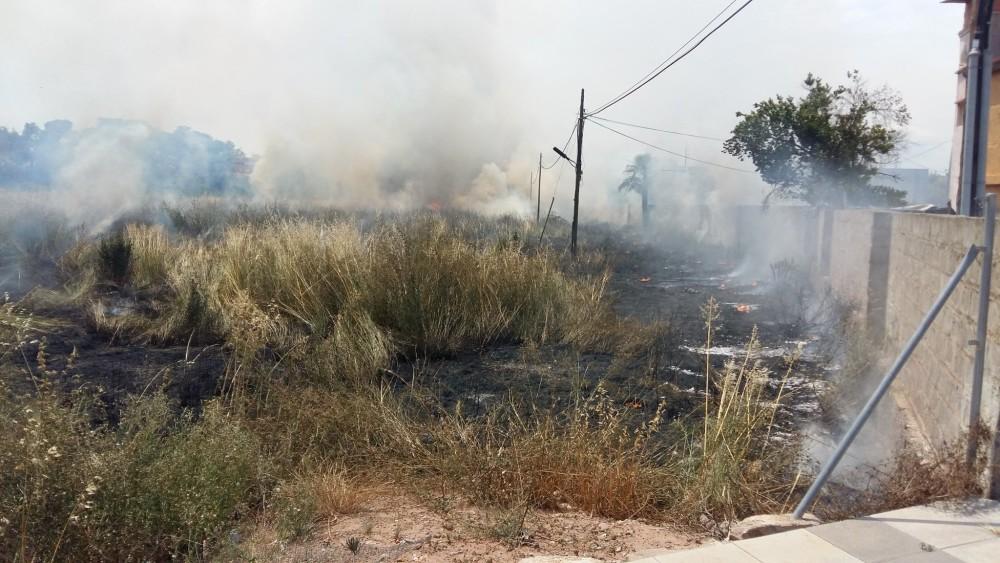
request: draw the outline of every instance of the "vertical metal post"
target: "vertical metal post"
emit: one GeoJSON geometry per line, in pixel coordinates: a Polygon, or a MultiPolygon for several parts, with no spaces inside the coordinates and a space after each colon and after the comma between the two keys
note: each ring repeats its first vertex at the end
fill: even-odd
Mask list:
{"type": "Polygon", "coordinates": [[[996,218],[996,196],[988,193],[985,198],[985,210],[983,236],[983,243],[981,247],[982,261],[976,337],[969,416],[969,432],[966,461],[970,466],[975,462],[978,446],[978,434],[976,430],[980,423],[984,368],[990,301],[993,249],[996,218]]]}
{"type": "Polygon", "coordinates": [[[801,518],[832,474],[840,461],[917,346],[964,275],[974,262],[980,249],[973,244],[941,292],[880,383],[838,444],[836,449],[793,512],[794,518],[801,518]]]}
{"type": "Polygon", "coordinates": [[[538,170],[537,183],[537,196],[536,219],[536,225],[541,221],[540,217],[541,187],[542,161],[542,154],[540,151],[539,156],[538,170]]]}
{"type": "Polygon", "coordinates": [[[571,236],[571,253],[574,258],[577,254],[577,238],[578,224],[579,202],[579,195],[582,176],[583,129],[585,120],[584,109],[584,89],[581,89],[580,105],[577,132],[577,152],[575,166],[576,177],[575,179],[574,202],[571,236]]]}
{"type": "Polygon", "coordinates": [[[984,211],[986,191],[986,173],[989,148],[989,134],[991,99],[992,65],[992,49],[989,41],[985,41],[981,43],[980,62],[980,74],[979,84],[980,92],[978,100],[979,104],[976,157],[975,158],[976,172],[972,203],[972,216],[982,216],[984,211]]]}
{"type": "Polygon", "coordinates": [[[980,49],[978,39],[973,39],[968,55],[966,69],[967,88],[966,92],[963,125],[963,150],[961,163],[958,213],[962,215],[972,215],[974,206],[975,174],[975,148],[978,138],[977,134],[978,124],[978,98],[980,94],[979,79],[980,75],[979,71],[980,49]]]}

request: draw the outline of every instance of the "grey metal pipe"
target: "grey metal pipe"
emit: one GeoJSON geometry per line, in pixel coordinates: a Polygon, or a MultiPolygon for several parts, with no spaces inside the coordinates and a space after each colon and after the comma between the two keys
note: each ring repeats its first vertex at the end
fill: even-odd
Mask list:
{"type": "Polygon", "coordinates": [[[975,187],[973,159],[975,145],[978,139],[976,134],[978,119],[977,111],[980,92],[979,81],[980,74],[978,70],[979,66],[980,48],[978,39],[973,38],[968,55],[966,69],[967,88],[966,93],[963,124],[963,152],[960,177],[959,201],[955,202],[959,215],[972,215],[974,204],[973,200],[975,187]]]}
{"type": "Polygon", "coordinates": [[[974,262],[979,250],[978,246],[972,245],[923,319],[873,393],[838,444],[836,449],[793,512],[793,517],[801,518],[812,503],[835,469],[844,455],[919,343],[945,304],[964,275],[974,262]]]}
{"type": "Polygon", "coordinates": [[[980,424],[983,379],[990,301],[993,250],[996,220],[996,194],[986,194],[984,205],[985,214],[984,218],[983,241],[981,248],[982,260],[976,336],[969,418],[969,435],[967,447],[966,461],[970,466],[975,462],[978,446],[978,437],[975,430],[980,424]]]}
{"type": "Polygon", "coordinates": [[[977,135],[975,185],[972,194],[972,215],[981,216],[985,213],[986,175],[989,139],[989,130],[991,110],[992,56],[992,48],[988,40],[980,44],[980,51],[979,108],[977,135]]]}

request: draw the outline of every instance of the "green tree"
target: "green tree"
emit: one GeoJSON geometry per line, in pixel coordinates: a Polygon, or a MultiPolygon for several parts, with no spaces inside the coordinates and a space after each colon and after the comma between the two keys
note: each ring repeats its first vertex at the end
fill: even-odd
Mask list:
{"type": "Polygon", "coordinates": [[[803,81],[807,94],[798,100],[780,95],[755,104],[751,113],[736,113],[739,120],[722,151],[743,160],[750,159],[765,182],[773,186],[765,201],[772,197],[801,200],[813,205],[856,206],[893,206],[905,204],[905,192],[872,182],[878,174],[879,161],[894,153],[903,136],[901,129],[909,122],[910,116],[898,93],[886,87],[869,90],[856,71],[848,72],[849,84],[834,87],[811,74],[803,81]]]}
{"type": "Polygon", "coordinates": [[[641,154],[634,157],[633,162],[627,165],[624,171],[625,175],[624,179],[617,189],[622,192],[634,192],[640,194],[641,198],[642,220],[643,227],[647,227],[649,222],[649,215],[648,192],[650,180],[649,167],[651,158],[649,154],[641,154]]]}

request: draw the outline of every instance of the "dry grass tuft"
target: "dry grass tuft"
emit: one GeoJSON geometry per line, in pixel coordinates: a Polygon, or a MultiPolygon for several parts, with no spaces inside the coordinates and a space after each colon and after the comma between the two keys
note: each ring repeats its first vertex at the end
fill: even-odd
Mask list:
{"type": "Polygon", "coordinates": [[[498,342],[563,342],[585,347],[612,347],[617,322],[603,300],[607,274],[576,280],[564,274],[558,257],[542,249],[527,250],[510,221],[495,225],[466,218],[453,223],[441,218],[418,216],[394,223],[380,223],[361,229],[357,223],[342,219],[333,223],[293,220],[234,224],[213,240],[170,240],[161,227],[130,225],[120,234],[74,250],[64,261],[65,270],[81,280],[110,280],[121,286],[127,281],[146,298],[143,307],[110,315],[102,302],[93,308],[92,319],[97,328],[119,336],[181,343],[226,340],[241,363],[253,362],[262,350],[292,355],[296,360],[316,359],[312,373],[325,380],[372,380],[397,353],[423,357],[445,355],[498,342]],[[495,240],[472,238],[488,227],[502,231],[495,240]]]}
{"type": "Polygon", "coordinates": [[[315,523],[342,515],[354,514],[362,511],[374,494],[373,488],[361,482],[358,478],[350,476],[344,468],[327,468],[319,467],[303,472],[296,472],[277,486],[272,501],[273,509],[276,514],[276,527],[281,535],[291,538],[300,537],[308,533],[315,523]]]}
{"type": "Polygon", "coordinates": [[[895,456],[890,466],[883,471],[873,472],[869,477],[870,484],[864,491],[850,491],[846,494],[824,494],[817,502],[814,512],[828,519],[845,519],[940,501],[982,496],[984,491],[982,477],[988,464],[988,444],[993,438],[984,425],[975,432],[978,442],[977,459],[970,465],[966,463],[967,436],[928,452],[923,452],[911,444],[905,444],[895,456]]]}
{"type": "MultiPolygon", "coordinates": [[[[679,456],[680,482],[684,489],[678,492],[688,515],[707,514],[717,521],[735,520],[749,514],[778,511],[793,489],[799,452],[797,446],[772,440],[778,406],[788,398],[784,385],[792,368],[792,361],[780,382],[775,397],[768,393],[771,373],[754,358],[760,346],[755,328],[741,359],[728,361],[721,373],[710,373],[707,384],[714,386],[705,397],[703,422],[695,435],[689,435],[685,452],[679,456]]],[[[707,305],[708,333],[712,332],[714,301],[707,305]]]]}

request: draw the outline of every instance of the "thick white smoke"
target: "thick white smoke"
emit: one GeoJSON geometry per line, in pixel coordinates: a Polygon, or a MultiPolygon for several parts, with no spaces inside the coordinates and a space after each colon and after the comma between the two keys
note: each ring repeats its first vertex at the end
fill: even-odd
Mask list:
{"type": "MultiPolygon", "coordinates": [[[[541,149],[550,162],[552,145],[561,145],[573,124],[580,87],[587,88],[587,108],[594,109],[647,72],[722,6],[711,3],[641,1],[625,6],[557,0],[543,3],[460,0],[351,2],[344,0],[238,0],[150,2],[0,0],[0,48],[5,54],[0,73],[0,125],[12,127],[64,117],[85,128],[102,116],[138,120],[165,131],[188,125],[260,156],[253,179],[262,198],[310,198],[345,206],[401,208],[464,203],[480,210],[529,208],[527,182],[541,149]],[[507,177],[483,191],[481,173],[493,165],[507,177]],[[494,200],[471,203],[477,189],[494,200]]],[[[807,6],[793,0],[775,0],[771,9],[749,9],[690,58],[604,116],[712,136],[725,136],[734,121],[733,112],[778,92],[794,92],[807,71],[834,78],[850,68],[898,88],[913,111],[914,142],[932,144],[949,137],[953,118],[953,77],[960,13],[954,6],[931,5],[917,9],[906,0],[877,3],[843,0],[807,6]],[[886,34],[883,14],[904,18],[906,34],[886,34]],[[921,60],[922,73],[911,73],[899,60],[921,60]]],[[[644,147],[594,127],[587,127],[581,209],[586,219],[621,216],[615,189],[623,166],[644,147]]],[[[74,201],[126,203],[127,173],[112,179],[106,200],[89,181],[74,201]]],[[[719,153],[719,147],[692,142],[691,156],[733,164],[719,153]]],[[[685,140],[643,132],[636,135],[679,152],[687,149],[685,140]]],[[[565,213],[571,205],[572,173],[564,175],[555,211],[565,213]]],[[[544,173],[543,200],[551,196],[556,170],[544,173]]],[[[79,171],[95,179],[103,177],[93,159],[79,171]]]]}

